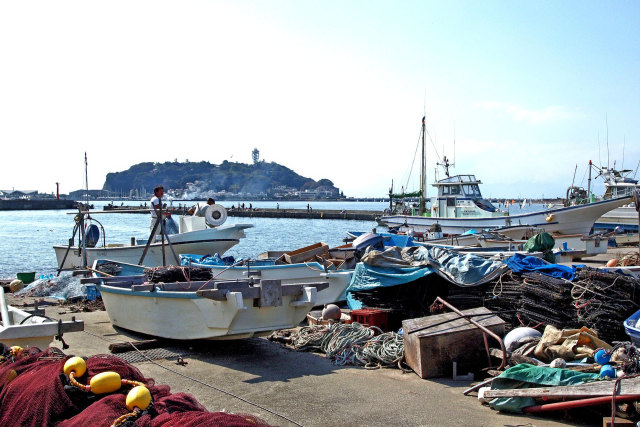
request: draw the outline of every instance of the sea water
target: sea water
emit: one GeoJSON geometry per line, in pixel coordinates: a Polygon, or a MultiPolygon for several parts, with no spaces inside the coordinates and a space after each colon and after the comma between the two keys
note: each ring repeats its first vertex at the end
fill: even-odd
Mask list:
{"type": "MultiPolygon", "coordinates": [[[[52,245],[66,245],[73,234],[75,210],[56,210],[30,211],[0,211],[0,278],[12,279],[19,272],[36,272],[36,277],[55,273],[58,265],[52,245]]],[[[246,237],[224,254],[250,259],[267,250],[288,251],[323,241],[330,246],[337,246],[343,243],[347,231],[370,231],[374,228],[384,230],[373,221],[312,219],[228,217],[226,224],[248,223],[254,226],[245,230],[246,237]]],[[[129,244],[132,236],[138,239],[147,239],[149,234],[150,215],[135,213],[98,214],[108,202],[91,202],[95,208],[94,218],[104,226],[107,244],[114,243],[129,244]]],[[[360,210],[381,211],[388,207],[388,202],[358,202],[284,201],[279,203],[280,209],[306,209],[308,202],[313,210],[360,210]]],[[[276,201],[244,201],[245,209],[251,204],[253,208],[276,209],[276,201]]],[[[511,214],[541,210],[541,205],[528,205],[521,209],[513,205],[510,210],[511,214]]],[[[238,201],[223,201],[219,203],[225,207],[238,206],[238,201]]],[[[141,202],[115,201],[116,206],[122,204],[137,206],[141,202]]],[[[196,202],[174,201],[173,206],[180,204],[190,206],[196,202]]],[[[99,245],[103,243],[102,235],[99,245]]]]}

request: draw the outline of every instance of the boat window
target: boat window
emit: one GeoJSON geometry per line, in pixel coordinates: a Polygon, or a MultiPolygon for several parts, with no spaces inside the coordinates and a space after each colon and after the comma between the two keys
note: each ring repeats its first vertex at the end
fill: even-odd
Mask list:
{"type": "Polygon", "coordinates": [[[458,195],[461,194],[460,191],[460,186],[456,185],[452,186],[451,186],[450,190],[450,194],[454,195],[458,195]]]}
{"type": "Polygon", "coordinates": [[[455,207],[456,205],[456,203],[455,198],[451,197],[447,198],[447,207],[455,207]]]}
{"type": "Polygon", "coordinates": [[[450,194],[449,190],[449,186],[442,186],[441,189],[442,191],[442,195],[448,195],[450,194]]]}
{"type": "Polygon", "coordinates": [[[465,195],[472,197],[481,197],[480,191],[478,185],[474,184],[470,185],[463,185],[463,188],[465,195]]]}

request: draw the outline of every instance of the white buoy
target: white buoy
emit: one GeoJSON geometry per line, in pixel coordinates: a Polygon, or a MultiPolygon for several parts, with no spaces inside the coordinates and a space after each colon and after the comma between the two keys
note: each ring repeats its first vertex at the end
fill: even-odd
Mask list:
{"type": "Polygon", "coordinates": [[[336,321],[340,320],[342,314],[340,309],[337,305],[333,304],[329,304],[324,307],[324,308],[322,312],[322,319],[325,320],[336,320],[336,321]]]}

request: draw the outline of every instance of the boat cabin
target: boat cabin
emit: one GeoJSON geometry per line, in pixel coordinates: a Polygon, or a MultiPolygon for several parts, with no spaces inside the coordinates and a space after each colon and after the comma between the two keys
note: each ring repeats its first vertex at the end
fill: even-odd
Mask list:
{"type": "Polygon", "coordinates": [[[479,186],[482,182],[473,175],[454,175],[438,181],[432,185],[438,189],[438,196],[431,198],[431,217],[454,218],[503,216],[505,213],[498,210],[490,201],[483,199],[479,186]]]}
{"type": "Polygon", "coordinates": [[[632,170],[622,170],[620,171],[603,167],[602,172],[605,182],[605,189],[604,199],[614,198],[632,195],[634,190],[640,187],[637,180],[634,179],[629,176],[632,170]]]}

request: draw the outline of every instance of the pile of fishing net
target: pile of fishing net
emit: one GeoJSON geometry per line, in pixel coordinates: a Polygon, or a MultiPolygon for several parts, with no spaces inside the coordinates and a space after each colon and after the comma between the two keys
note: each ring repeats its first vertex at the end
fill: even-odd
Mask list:
{"type": "Polygon", "coordinates": [[[503,274],[499,279],[488,286],[485,297],[478,305],[483,305],[498,314],[512,326],[533,326],[551,325],[560,329],[586,327],[595,330],[602,339],[608,342],[625,341],[629,339],[624,330],[623,322],[640,308],[640,280],[621,273],[604,271],[588,267],[576,268],[573,280],[552,277],[537,273],[528,273],[518,274],[511,272],[503,274]]]}
{"type": "Polygon", "coordinates": [[[374,326],[370,327],[357,323],[345,324],[335,322],[329,325],[316,325],[301,328],[293,339],[293,346],[298,350],[321,351],[337,365],[359,365],[369,369],[375,369],[383,367],[398,367],[402,369],[401,364],[404,358],[404,345],[403,336],[394,332],[383,333],[380,329],[374,326]]]}
{"type": "Polygon", "coordinates": [[[51,278],[45,278],[39,279],[31,283],[26,287],[15,293],[16,296],[43,297],[49,297],[63,300],[70,299],[81,299],[87,296],[86,286],[80,283],[80,277],[75,277],[71,275],[62,275],[62,276],[51,278]]]}
{"type": "Polygon", "coordinates": [[[157,267],[144,269],[144,272],[149,282],[156,283],[190,282],[193,281],[209,281],[212,277],[212,273],[211,269],[200,267],[172,266],[170,267],[157,267]]]}
{"type": "MultiPolygon", "coordinates": [[[[110,393],[100,394],[85,391],[71,384],[68,376],[63,373],[63,366],[69,357],[56,348],[50,348],[44,351],[35,348],[11,350],[0,344],[3,354],[0,358],[0,426],[58,426],[62,427],[79,426],[110,426],[121,417],[131,412],[126,405],[128,387],[110,393]]],[[[119,374],[121,378],[142,383],[148,388],[152,400],[148,407],[120,425],[131,426],[174,426],[187,427],[203,425],[238,426],[268,425],[254,416],[217,412],[208,412],[192,395],[185,393],[171,393],[168,385],[156,385],[152,378],[145,378],[137,368],[117,357],[109,355],[96,355],[86,359],[86,374],[76,379],[81,384],[89,384],[90,379],[98,374],[111,371],[119,374]]]]}

